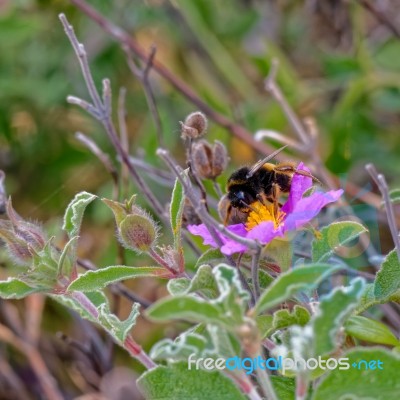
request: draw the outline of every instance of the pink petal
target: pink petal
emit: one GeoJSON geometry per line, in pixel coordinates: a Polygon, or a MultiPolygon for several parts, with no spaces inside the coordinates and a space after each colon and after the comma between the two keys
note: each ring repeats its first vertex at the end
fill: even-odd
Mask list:
{"type": "Polygon", "coordinates": [[[303,198],[296,203],[294,208],[292,212],[288,214],[284,222],[284,231],[293,230],[298,228],[302,226],[314,218],[320,211],[324,206],[339,199],[343,193],[342,189],[335,191],[330,191],[325,193],[319,192],[314,192],[310,197],[303,198]]]}
{"type": "MultiPolygon", "coordinates": [[[[295,174],[292,179],[290,192],[287,200],[283,206],[282,206],[281,210],[287,214],[290,214],[295,208],[297,203],[301,200],[303,195],[312,185],[312,178],[303,175],[295,174]]],[[[309,168],[305,167],[302,162],[298,165],[297,170],[302,170],[308,172],[310,172],[309,168]]]]}

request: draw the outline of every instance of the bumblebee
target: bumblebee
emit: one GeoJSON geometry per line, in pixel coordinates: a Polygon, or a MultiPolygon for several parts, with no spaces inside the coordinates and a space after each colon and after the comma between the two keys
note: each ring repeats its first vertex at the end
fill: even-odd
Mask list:
{"type": "Polygon", "coordinates": [[[280,206],[279,201],[279,197],[281,193],[289,193],[293,176],[297,174],[309,177],[319,183],[319,180],[308,172],[304,171],[296,171],[297,167],[295,163],[289,162],[274,164],[268,162],[288,146],[284,146],[265,158],[259,161],[251,167],[244,166],[232,173],[227,182],[227,195],[220,201],[220,215],[224,217],[225,226],[228,223],[232,215],[240,215],[241,220],[245,220],[248,213],[253,209],[252,204],[258,201],[265,205],[268,202],[273,203],[276,209],[280,206]],[[224,206],[225,210],[221,210],[224,206]]]}

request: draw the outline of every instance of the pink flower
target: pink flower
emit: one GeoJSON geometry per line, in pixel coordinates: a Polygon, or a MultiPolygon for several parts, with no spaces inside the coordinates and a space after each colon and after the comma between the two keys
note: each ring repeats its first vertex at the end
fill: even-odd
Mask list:
{"type": "MultiPolygon", "coordinates": [[[[255,211],[250,212],[246,224],[237,224],[228,226],[227,229],[239,236],[251,239],[255,239],[264,244],[268,243],[278,236],[284,236],[287,231],[295,230],[303,226],[315,217],[321,210],[324,206],[338,200],[342,194],[344,190],[332,190],[326,193],[320,192],[315,192],[308,197],[304,197],[305,192],[312,187],[312,178],[303,175],[295,174],[292,180],[291,189],[287,200],[277,214],[274,213],[272,205],[264,205],[260,203],[258,207],[255,211]]],[[[217,232],[223,244],[220,249],[223,254],[230,255],[237,253],[241,253],[247,250],[246,246],[217,232]]],[[[194,235],[202,236],[204,244],[217,248],[219,247],[204,224],[188,226],[188,230],[194,235]]],[[[309,172],[309,169],[300,163],[297,169],[309,172]]]]}

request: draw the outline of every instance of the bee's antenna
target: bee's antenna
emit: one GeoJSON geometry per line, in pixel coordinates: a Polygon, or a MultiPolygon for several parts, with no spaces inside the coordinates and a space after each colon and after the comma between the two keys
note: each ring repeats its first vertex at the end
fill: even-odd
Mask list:
{"type": "Polygon", "coordinates": [[[259,161],[255,164],[254,165],[247,174],[246,177],[247,179],[251,178],[254,174],[256,172],[266,163],[270,160],[274,158],[274,157],[285,149],[289,145],[285,145],[268,156],[263,159],[259,161]]]}

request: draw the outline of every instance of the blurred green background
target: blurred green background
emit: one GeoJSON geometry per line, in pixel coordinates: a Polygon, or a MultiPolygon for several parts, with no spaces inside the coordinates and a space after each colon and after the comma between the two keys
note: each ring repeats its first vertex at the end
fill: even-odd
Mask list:
{"type": "MultiPolygon", "coordinates": [[[[268,73],[272,58],[280,61],[278,81],[297,114],[302,117],[315,116],[321,134],[320,153],[327,166],[333,173],[364,187],[370,180],[364,170],[364,163],[374,162],[393,188],[400,184],[400,40],[386,25],[363,7],[359,1],[331,0],[282,0],[278,1],[224,0],[117,0],[111,1],[91,0],[90,4],[128,32],[147,50],[154,43],[157,47],[156,58],[193,89],[212,107],[254,132],[260,129],[272,129],[293,137],[293,133],[279,106],[263,88],[263,81],[268,73]]],[[[112,181],[102,165],[73,136],[77,130],[89,135],[118,165],[101,125],[75,106],[66,103],[66,96],[73,95],[88,99],[78,63],[57,16],[61,12],[65,13],[87,50],[96,84],[100,88],[103,77],[111,78],[115,110],[120,86],[127,87],[127,121],[131,153],[157,166],[163,166],[154,154],[157,147],[156,133],[141,85],[128,68],[125,54],[119,45],[66,0],[0,0],[0,168],[7,173],[6,187],[18,212],[25,217],[46,222],[49,228],[56,227],[68,203],[77,192],[84,190],[108,197],[112,196],[112,181]]],[[[99,201],[88,210],[81,241],[82,255],[102,266],[115,263],[117,248],[113,235],[112,215],[99,201]]],[[[180,138],[179,122],[197,108],[152,71],[151,80],[162,122],[165,141],[178,159],[183,160],[184,150],[180,138]]],[[[230,170],[241,164],[257,160],[258,154],[211,121],[208,138],[221,140],[227,145],[232,160],[230,170]]],[[[375,6],[400,26],[400,2],[396,0],[376,0],[375,6]]],[[[160,199],[169,200],[170,190],[150,181],[160,199]]],[[[147,288],[157,297],[158,284],[151,283],[147,288]]]]}

